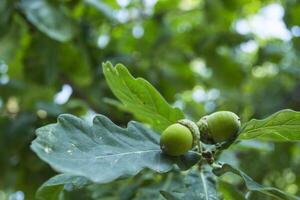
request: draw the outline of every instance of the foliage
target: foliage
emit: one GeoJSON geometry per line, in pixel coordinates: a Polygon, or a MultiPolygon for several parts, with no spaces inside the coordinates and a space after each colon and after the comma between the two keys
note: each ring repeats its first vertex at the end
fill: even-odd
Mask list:
{"type": "Polygon", "coordinates": [[[266,119],[262,120],[253,120],[245,124],[241,132],[240,137],[242,139],[250,139],[258,137],[264,139],[268,140],[283,141],[295,141],[299,140],[300,127],[299,120],[300,122],[300,117],[299,113],[291,110],[282,110],[272,115],[266,119]]]}
{"type": "Polygon", "coordinates": [[[179,120],[184,118],[182,112],[177,108],[172,108],[155,89],[152,85],[143,79],[134,79],[123,65],[118,65],[114,68],[110,62],[103,65],[103,72],[110,87],[114,93],[122,102],[126,110],[133,113],[137,119],[149,124],[155,129],[162,131],[167,127],[173,123],[179,120]]]}
{"type": "MultiPolygon", "coordinates": [[[[26,199],[33,199],[38,188],[37,196],[42,199],[45,193],[66,199],[163,199],[162,195],[154,191],[162,191],[163,196],[185,195],[184,191],[178,192],[176,188],[184,188],[199,191],[202,183],[190,181],[198,180],[194,171],[182,172],[177,167],[190,168],[192,164],[185,167],[186,158],[171,160],[177,164],[169,173],[157,174],[148,169],[144,169],[135,176],[106,184],[92,183],[84,178],[78,166],[74,167],[80,173],[75,176],[68,174],[57,175],[52,168],[39,159],[29,147],[32,140],[36,139],[35,130],[47,124],[42,130],[50,126],[59,127],[60,122],[56,123],[57,116],[64,113],[70,113],[75,120],[82,120],[82,127],[91,127],[90,122],[95,113],[105,115],[116,124],[116,128],[127,132],[123,127],[132,119],[154,135],[168,125],[181,118],[186,118],[197,121],[203,116],[219,110],[231,110],[241,117],[243,128],[239,139],[246,140],[232,144],[230,148],[217,155],[219,159],[243,171],[259,184],[280,189],[284,193],[300,196],[300,149],[297,124],[298,114],[294,111],[300,111],[299,14],[299,1],[249,1],[191,0],[127,1],[87,0],[1,0],[0,5],[0,194],[0,199],[6,199],[24,195],[26,199]],[[289,34],[289,39],[273,36],[263,37],[255,33],[255,28],[247,32],[238,31],[237,24],[242,20],[251,20],[256,13],[262,14],[264,8],[275,3],[282,6],[282,24],[289,34]],[[123,76],[106,83],[100,64],[109,60],[114,64],[121,63],[136,77],[143,77],[135,80],[121,64],[112,70],[121,70],[123,76]],[[121,97],[124,88],[115,86],[123,78],[129,85],[136,84],[129,100],[121,97]],[[71,96],[60,100],[62,88],[69,88],[71,96]],[[276,138],[273,133],[275,124],[281,124],[276,138]],[[142,95],[148,106],[143,106],[138,95],[142,95]],[[266,135],[253,127],[264,128],[266,135]],[[155,109],[156,105],[161,106],[158,113],[155,109]],[[288,142],[278,142],[283,140],[283,135],[288,142]],[[147,93],[139,92],[147,88],[147,93]],[[287,108],[294,110],[288,110],[278,111],[287,108]],[[120,100],[117,102],[113,94],[120,100]],[[192,187],[197,184],[197,190],[192,187]],[[255,165],[248,165],[255,161],[255,165]]],[[[226,173],[219,178],[217,191],[227,199],[239,195],[244,197],[249,188],[237,177],[226,173]]],[[[247,199],[269,199],[257,192],[247,193],[247,199]]],[[[209,171],[203,170],[206,175],[214,177],[209,171]]],[[[85,132],[80,132],[79,137],[85,137],[85,132]]],[[[49,160],[49,164],[57,170],[55,165],[49,160]]]]}
{"type": "Polygon", "coordinates": [[[32,149],[45,161],[51,164],[52,167],[61,172],[83,176],[97,183],[106,183],[122,177],[127,177],[135,175],[143,169],[148,168],[161,173],[171,170],[172,166],[171,160],[160,153],[159,140],[158,134],[152,131],[147,129],[141,124],[133,122],[129,123],[127,129],[123,129],[117,126],[104,116],[100,115],[95,116],[92,125],[73,116],[69,115],[61,115],[58,120],[57,124],[43,127],[37,130],[37,138],[32,144],[32,149]]]}
{"type": "MultiPolygon", "coordinates": [[[[162,152],[159,146],[159,134],[156,133],[138,123],[130,122],[127,129],[123,129],[117,126],[104,116],[100,115],[96,115],[93,120],[92,124],[77,118],[71,115],[60,115],[58,119],[58,123],[45,126],[36,131],[37,137],[32,144],[32,150],[43,160],[48,163],[57,171],[75,176],[71,178],[70,182],[75,185],[75,190],[81,186],[81,181],[71,181],[77,176],[81,176],[95,183],[106,183],[111,182],[117,179],[131,177],[137,174],[143,169],[147,168],[160,173],[165,173],[172,170],[172,165],[176,164],[176,157],[168,156],[162,152]]],[[[253,120],[245,125],[241,130],[239,136],[252,136],[245,139],[261,137],[261,134],[252,135],[252,133],[267,133],[269,140],[277,139],[279,134],[283,138],[290,138],[291,133],[293,133],[291,140],[300,141],[300,135],[293,128],[299,126],[300,122],[298,118],[299,113],[291,110],[283,110],[263,120],[253,120]],[[269,130],[271,126],[272,131],[269,130]]],[[[180,199],[219,199],[219,195],[216,188],[216,180],[210,181],[215,177],[203,173],[201,167],[200,170],[190,170],[183,181],[184,186],[172,189],[176,192],[162,191],[164,198],[173,200],[180,199]]],[[[215,174],[219,176],[227,172],[232,172],[240,176],[244,179],[247,190],[260,192],[268,196],[280,199],[295,200],[300,198],[286,193],[276,188],[262,186],[254,181],[243,172],[227,164],[223,164],[220,166],[213,162],[214,155],[212,148],[218,149],[218,143],[211,148],[197,149],[202,156],[212,167],[215,174]],[[207,155],[213,155],[208,159],[207,155]]],[[[114,75],[109,73],[114,69],[109,62],[103,65],[105,71],[105,75],[108,81],[115,80],[111,82],[116,84],[120,79],[120,84],[110,86],[119,90],[120,99],[126,98],[126,91],[132,91],[141,84],[126,84],[126,88],[119,85],[126,83],[125,78],[129,77],[134,80],[128,72],[124,73],[116,73],[120,71],[114,71],[114,75]]],[[[54,189],[58,192],[58,196],[62,195],[61,185],[70,184],[67,177],[67,184],[64,177],[58,180],[54,179],[56,184],[54,189]]],[[[164,107],[170,108],[166,102],[165,104],[156,104],[156,108],[153,113],[157,112],[164,116],[170,113],[164,107]]],[[[149,87],[141,87],[136,94],[149,94],[148,88],[154,90],[150,84],[149,87]]],[[[50,179],[45,185],[40,188],[41,191],[48,191],[48,185],[54,181],[50,179]]],[[[132,105],[140,103],[144,98],[131,98],[132,105]]],[[[46,200],[50,194],[46,192],[39,197],[46,200]]],[[[163,100],[162,96],[158,96],[156,100],[163,100]]],[[[148,107],[148,104],[143,104],[145,108],[140,108],[143,110],[148,107]]],[[[136,112],[136,109],[129,109],[128,111],[136,112]]],[[[124,66],[119,65],[123,71],[124,66]]],[[[147,118],[141,118],[148,122],[147,118]]],[[[203,164],[199,162],[199,168],[203,164]]],[[[195,150],[191,152],[197,154],[195,150]]]]}

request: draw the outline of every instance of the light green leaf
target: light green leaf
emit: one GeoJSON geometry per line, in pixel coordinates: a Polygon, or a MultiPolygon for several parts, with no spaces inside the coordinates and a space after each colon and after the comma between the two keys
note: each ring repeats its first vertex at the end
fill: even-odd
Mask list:
{"type": "Polygon", "coordinates": [[[66,190],[70,191],[73,190],[79,189],[92,183],[87,179],[83,177],[70,175],[68,174],[61,174],[55,176],[51,178],[42,185],[37,191],[36,195],[37,199],[42,200],[57,200],[64,199],[63,196],[63,191],[66,190]]]}
{"type": "Polygon", "coordinates": [[[103,71],[107,82],[110,88],[117,98],[122,102],[129,112],[132,112],[137,119],[151,125],[155,129],[159,131],[163,130],[168,126],[177,121],[184,118],[184,116],[181,110],[177,108],[172,108],[154,87],[150,83],[145,80],[141,78],[134,78],[129,72],[125,66],[117,64],[114,68],[110,62],[103,63],[103,71]]]}
{"type": "Polygon", "coordinates": [[[67,41],[71,39],[73,35],[73,27],[71,21],[63,12],[63,10],[58,7],[54,7],[45,0],[21,0],[20,6],[29,21],[36,26],[39,30],[53,39],[63,42],[67,41]]]}
{"type": "Polygon", "coordinates": [[[214,179],[212,176],[213,174],[203,171],[191,170],[187,175],[185,178],[183,187],[176,189],[172,191],[161,191],[161,194],[168,200],[219,200],[219,196],[216,189],[216,184],[214,179]]]}
{"type": "Polygon", "coordinates": [[[292,110],[286,109],[275,113],[267,118],[262,120],[258,120],[254,119],[248,122],[243,126],[238,139],[252,139],[257,138],[265,140],[278,141],[300,141],[300,113],[292,110]]]}
{"type": "Polygon", "coordinates": [[[107,183],[119,178],[134,176],[142,170],[148,168],[161,173],[171,170],[173,166],[173,162],[171,157],[162,154],[159,144],[159,135],[141,124],[136,122],[130,122],[126,129],[117,126],[106,117],[102,115],[97,115],[93,120],[92,124],[74,116],[65,114],[59,116],[57,123],[48,125],[36,130],[37,137],[32,143],[31,148],[41,159],[48,163],[56,170],[63,173],[69,173],[73,175],[86,177],[94,182],[101,183],[107,183]]]}
{"type": "Polygon", "coordinates": [[[240,176],[243,179],[248,190],[253,191],[259,192],[272,197],[275,199],[280,200],[300,200],[300,198],[286,193],[276,188],[270,187],[265,186],[261,185],[253,180],[253,179],[237,168],[234,168],[234,167],[230,165],[225,163],[220,167],[214,168],[213,171],[217,176],[220,176],[228,172],[231,172],[235,174],[240,176]]]}

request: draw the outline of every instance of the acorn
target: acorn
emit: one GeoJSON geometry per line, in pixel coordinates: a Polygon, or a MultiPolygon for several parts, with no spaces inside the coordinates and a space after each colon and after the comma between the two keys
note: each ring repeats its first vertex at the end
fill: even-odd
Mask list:
{"type": "Polygon", "coordinates": [[[179,156],[184,154],[188,152],[193,146],[193,134],[191,130],[186,126],[180,123],[174,123],[165,129],[162,133],[160,139],[160,145],[163,152],[168,155],[173,156],[179,156]]]}
{"type": "Polygon", "coordinates": [[[218,143],[228,141],[234,139],[238,134],[240,130],[241,126],[240,118],[234,113],[229,111],[219,111],[203,117],[196,123],[199,128],[202,140],[207,143],[218,143]]]}

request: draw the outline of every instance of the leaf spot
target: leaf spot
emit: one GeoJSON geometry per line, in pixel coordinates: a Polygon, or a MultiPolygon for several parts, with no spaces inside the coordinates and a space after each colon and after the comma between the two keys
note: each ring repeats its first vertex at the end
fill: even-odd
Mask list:
{"type": "Polygon", "coordinates": [[[45,147],[45,150],[44,148],[45,153],[49,154],[52,150],[50,147],[45,147]]]}
{"type": "Polygon", "coordinates": [[[77,146],[75,144],[71,143],[71,146],[75,148],[77,146]]]}
{"type": "Polygon", "coordinates": [[[67,150],[68,153],[72,155],[72,150],[68,149],[70,150],[67,150]]]}

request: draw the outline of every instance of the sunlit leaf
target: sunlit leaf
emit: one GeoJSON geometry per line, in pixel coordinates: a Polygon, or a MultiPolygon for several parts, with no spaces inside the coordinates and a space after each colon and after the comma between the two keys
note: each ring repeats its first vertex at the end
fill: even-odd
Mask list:
{"type": "Polygon", "coordinates": [[[257,138],[265,140],[278,141],[300,141],[300,113],[292,110],[286,109],[275,113],[267,118],[262,120],[258,120],[254,119],[246,123],[242,128],[240,134],[239,139],[252,139],[257,138]]]}
{"type": "Polygon", "coordinates": [[[108,62],[103,65],[103,71],[106,78],[108,84],[110,88],[119,100],[123,103],[127,110],[133,113],[136,118],[153,126],[156,130],[161,131],[165,129],[166,127],[180,119],[184,118],[182,111],[177,108],[172,108],[154,87],[150,83],[145,80],[141,78],[134,78],[129,72],[125,66],[119,64],[114,67],[108,62]]]}

